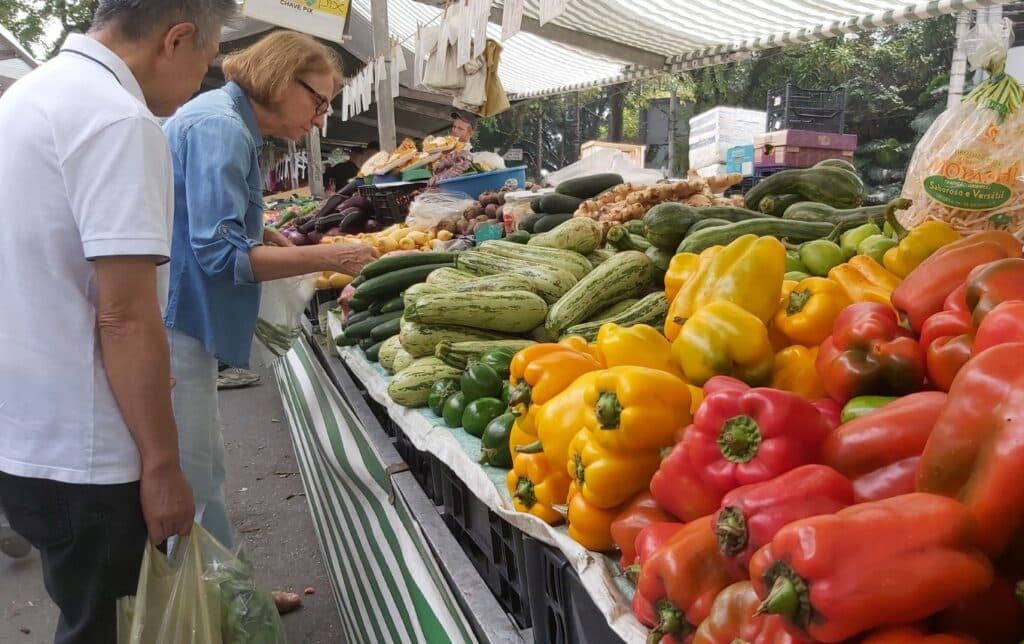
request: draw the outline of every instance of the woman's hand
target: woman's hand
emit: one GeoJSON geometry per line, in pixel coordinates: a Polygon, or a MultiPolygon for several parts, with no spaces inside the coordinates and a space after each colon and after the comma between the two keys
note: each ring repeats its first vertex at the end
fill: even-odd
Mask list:
{"type": "Polygon", "coordinates": [[[370,246],[363,243],[354,242],[350,243],[320,244],[326,264],[323,270],[331,270],[353,276],[358,275],[366,264],[375,259],[377,255],[376,251],[370,246]]]}
{"type": "Polygon", "coordinates": [[[291,247],[295,244],[292,242],[278,230],[269,227],[264,229],[263,241],[264,245],[282,247],[291,247]]]}

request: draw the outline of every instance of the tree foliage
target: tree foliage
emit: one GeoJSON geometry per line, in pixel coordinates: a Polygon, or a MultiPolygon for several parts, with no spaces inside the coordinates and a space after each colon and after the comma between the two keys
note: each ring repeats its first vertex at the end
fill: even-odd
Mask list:
{"type": "Polygon", "coordinates": [[[52,56],[60,47],[69,32],[85,32],[90,24],[97,5],[97,0],[4,0],[0,5],[0,24],[4,25],[35,57],[44,60],[52,56]]]}

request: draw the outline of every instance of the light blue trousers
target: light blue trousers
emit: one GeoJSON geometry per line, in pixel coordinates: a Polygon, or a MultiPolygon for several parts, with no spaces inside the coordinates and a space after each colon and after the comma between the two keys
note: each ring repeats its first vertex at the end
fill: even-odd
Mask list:
{"type": "Polygon", "coordinates": [[[207,352],[200,341],[188,335],[168,328],[172,371],[176,384],[172,392],[173,409],[178,431],[181,466],[193,492],[196,510],[195,521],[200,524],[227,548],[232,549],[234,540],[226,506],[225,485],[225,449],[218,407],[217,386],[218,360],[207,352]]]}

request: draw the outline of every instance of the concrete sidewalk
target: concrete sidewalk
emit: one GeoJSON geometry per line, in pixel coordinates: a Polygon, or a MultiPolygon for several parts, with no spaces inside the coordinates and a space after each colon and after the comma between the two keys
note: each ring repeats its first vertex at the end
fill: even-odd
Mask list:
{"type": "MultiPolygon", "coordinates": [[[[265,370],[261,386],[221,392],[221,412],[227,451],[229,509],[236,532],[256,570],[258,581],[266,589],[300,592],[312,587],[316,593],[304,596],[304,608],[284,618],[290,644],[332,644],[344,641],[334,598],[320,558],[320,552],[273,375],[265,370]]],[[[13,561],[0,553],[0,642],[7,644],[46,644],[51,643],[58,613],[43,588],[37,552],[27,558],[13,561]]]]}

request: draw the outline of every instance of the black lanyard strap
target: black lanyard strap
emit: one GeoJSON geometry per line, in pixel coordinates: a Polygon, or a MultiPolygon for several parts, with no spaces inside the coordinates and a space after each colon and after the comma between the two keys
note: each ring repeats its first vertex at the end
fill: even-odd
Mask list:
{"type": "Polygon", "coordinates": [[[78,55],[95,63],[102,67],[112,75],[119,84],[121,84],[120,80],[115,72],[106,64],[100,60],[86,53],[73,49],[65,48],[60,51],[78,55]]]}

